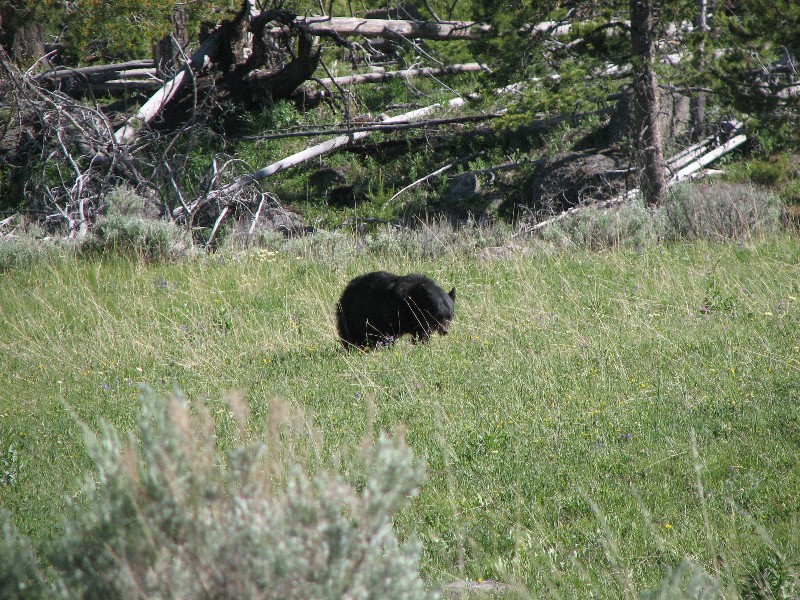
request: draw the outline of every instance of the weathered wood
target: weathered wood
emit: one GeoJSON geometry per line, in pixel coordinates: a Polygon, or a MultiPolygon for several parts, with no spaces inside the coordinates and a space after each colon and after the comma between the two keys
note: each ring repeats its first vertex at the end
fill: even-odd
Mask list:
{"type": "MultiPolygon", "coordinates": [[[[371,135],[371,130],[342,135],[294,154],[245,176],[241,177],[235,181],[198,199],[188,207],[190,213],[194,212],[200,205],[223,197],[233,195],[248,186],[286,169],[327,153],[340,147],[345,146],[371,135]]],[[[411,121],[420,119],[444,106],[437,103],[432,105],[381,120],[386,124],[411,121]]],[[[465,105],[467,100],[459,97],[449,101],[445,106],[451,109],[465,105]]],[[[173,212],[173,216],[177,218],[185,215],[184,207],[178,207],[173,212]]]]}
{"type": "MultiPolygon", "coordinates": [[[[371,19],[351,17],[316,17],[298,16],[294,21],[294,25],[316,36],[367,37],[385,37],[398,36],[410,38],[434,40],[450,40],[454,39],[471,40],[478,39],[494,34],[494,30],[490,25],[471,22],[433,22],[406,20],[371,19]]],[[[519,28],[519,33],[523,35],[536,35],[546,33],[552,35],[566,35],[571,29],[571,24],[548,21],[519,28]]],[[[286,36],[286,29],[274,27],[269,29],[267,33],[274,36],[286,36]]]]}
{"type": "Polygon", "coordinates": [[[679,182],[689,177],[696,172],[699,171],[718,158],[744,143],[747,139],[746,135],[740,134],[729,140],[721,146],[707,153],[693,161],[673,175],[668,182],[672,184],[679,182]]]}
{"type": "Polygon", "coordinates": [[[151,69],[155,69],[153,60],[135,60],[121,63],[72,68],[62,67],[37,74],[32,78],[35,80],[56,80],[77,77],[90,77],[100,75],[109,75],[116,78],[116,74],[134,69],[151,69]]]}
{"type": "Polygon", "coordinates": [[[316,81],[323,85],[338,85],[342,86],[354,84],[382,82],[397,78],[408,78],[428,76],[439,76],[469,72],[486,71],[491,71],[487,66],[479,63],[466,63],[464,64],[458,64],[437,68],[415,68],[396,71],[381,71],[330,78],[323,78],[316,81]]]}
{"type": "MultiPolygon", "coordinates": [[[[705,166],[744,143],[747,138],[745,134],[739,134],[729,140],[724,144],[692,160],[667,180],[666,185],[670,186],[688,179],[694,179],[702,174],[709,175],[716,175],[719,171],[705,170],[705,166]]],[[[531,227],[529,231],[537,231],[549,225],[588,208],[601,209],[617,205],[633,199],[642,191],[638,188],[634,188],[607,200],[590,204],[575,206],[551,218],[537,223],[531,227]]],[[[700,144],[696,144],[693,151],[689,152],[685,150],[669,159],[667,163],[679,164],[687,156],[692,156],[700,144]]]]}
{"type": "MultiPolygon", "coordinates": [[[[314,35],[336,35],[346,37],[358,36],[365,37],[376,37],[399,36],[411,38],[437,40],[462,39],[477,39],[490,33],[492,29],[489,25],[479,24],[472,22],[453,22],[437,23],[420,21],[400,20],[370,19],[346,17],[297,17],[294,24],[314,35]]],[[[272,29],[272,34],[281,34],[276,30],[272,29]]]]}
{"type": "Polygon", "coordinates": [[[208,38],[202,46],[194,53],[175,77],[165,83],[138,111],[136,115],[128,119],[124,125],[114,133],[115,142],[121,144],[126,144],[131,142],[143,125],[151,121],[175,95],[187,77],[193,72],[200,69],[206,64],[213,60],[220,43],[221,29],[208,38]]]}

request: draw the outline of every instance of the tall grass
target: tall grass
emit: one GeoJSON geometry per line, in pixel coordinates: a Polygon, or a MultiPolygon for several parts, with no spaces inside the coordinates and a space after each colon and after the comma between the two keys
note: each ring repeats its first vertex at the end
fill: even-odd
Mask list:
{"type": "Polygon", "coordinates": [[[701,587],[724,597],[739,597],[769,579],[791,581],[799,555],[796,522],[800,484],[796,442],[800,389],[800,244],[786,233],[729,240],[634,246],[596,252],[550,245],[509,245],[495,253],[494,241],[414,245],[399,238],[393,247],[345,236],[307,239],[244,252],[235,251],[174,263],[148,263],[136,258],[68,258],[7,270],[0,299],[0,440],[13,438],[18,458],[15,479],[1,479],[0,504],[40,551],[59,537],[67,498],[84,499],[79,476],[91,467],[75,417],[97,432],[105,420],[124,433],[135,428],[138,382],[147,382],[162,394],[178,386],[216,421],[216,448],[235,450],[241,431],[224,398],[228,390],[241,390],[249,410],[247,433],[256,440],[268,430],[274,396],[307,413],[324,435],[319,457],[351,470],[364,437],[404,426],[409,448],[426,463],[427,480],[416,499],[395,518],[399,538],[422,541],[421,572],[429,583],[498,579],[533,597],[633,597],[646,590],[665,599],[701,587]],[[451,334],[416,347],[404,341],[391,349],[367,354],[341,352],[335,337],[332,308],[344,284],[354,275],[376,268],[423,272],[459,293],[451,334]]]}

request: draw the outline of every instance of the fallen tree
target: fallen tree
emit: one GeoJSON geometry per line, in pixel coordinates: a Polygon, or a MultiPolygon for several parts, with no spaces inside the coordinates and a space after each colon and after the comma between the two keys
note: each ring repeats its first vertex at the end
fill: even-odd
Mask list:
{"type": "MultiPolygon", "coordinates": [[[[718,135],[712,135],[674,155],[667,160],[667,166],[673,173],[667,180],[667,185],[671,186],[688,179],[703,175],[706,166],[746,142],[748,137],[739,131],[743,130],[741,123],[734,123],[732,133],[733,137],[723,142],[718,135]]],[[[633,199],[642,193],[638,186],[606,200],[582,204],[570,208],[557,215],[536,223],[528,229],[532,232],[537,231],[566,218],[588,209],[604,209],[624,203],[633,199]]],[[[707,174],[718,173],[714,171],[707,174]]]]}

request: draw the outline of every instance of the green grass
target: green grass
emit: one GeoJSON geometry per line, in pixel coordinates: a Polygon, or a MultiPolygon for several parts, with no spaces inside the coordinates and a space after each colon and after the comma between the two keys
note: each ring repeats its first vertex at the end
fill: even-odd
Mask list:
{"type": "Polygon", "coordinates": [[[518,582],[534,596],[626,598],[656,587],[668,568],[690,559],[725,582],[728,597],[775,548],[793,562],[800,558],[796,525],[800,503],[800,243],[785,234],[745,243],[697,243],[591,253],[536,250],[496,259],[483,252],[464,253],[445,247],[437,260],[418,260],[410,253],[371,253],[296,244],[291,252],[259,250],[155,265],[131,259],[48,258],[3,272],[0,316],[0,508],[10,511],[14,523],[42,549],[57,535],[66,498],[79,494],[81,473],[91,466],[74,415],[96,428],[103,418],[126,431],[134,426],[139,381],[165,392],[177,387],[218,417],[221,447],[236,443],[236,425],[223,395],[241,389],[250,405],[252,435],[265,431],[271,399],[278,397],[309,412],[324,434],[324,453],[347,462],[367,432],[405,427],[410,447],[427,461],[428,482],[396,524],[402,536],[417,535],[424,544],[423,573],[431,582],[487,578],[518,582]],[[366,354],[342,352],[336,344],[332,308],[344,284],[356,274],[378,268],[425,272],[446,287],[458,287],[457,317],[449,336],[415,347],[405,340],[388,350],[366,354]]]}

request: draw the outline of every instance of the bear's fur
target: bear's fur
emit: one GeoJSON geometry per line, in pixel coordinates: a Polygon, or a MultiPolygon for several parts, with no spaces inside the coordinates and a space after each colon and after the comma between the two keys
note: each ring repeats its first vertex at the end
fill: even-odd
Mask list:
{"type": "Polygon", "coordinates": [[[379,344],[390,345],[403,335],[410,334],[414,342],[427,341],[434,332],[446,335],[454,314],[455,287],[448,294],[428,277],[419,274],[397,275],[384,271],[377,271],[358,276],[348,283],[337,305],[337,328],[341,343],[346,348],[372,348],[379,344]]]}

